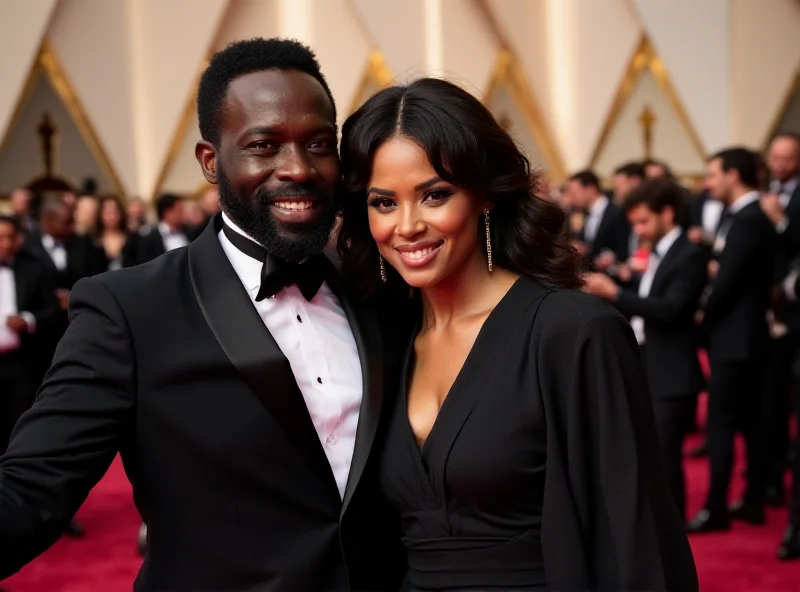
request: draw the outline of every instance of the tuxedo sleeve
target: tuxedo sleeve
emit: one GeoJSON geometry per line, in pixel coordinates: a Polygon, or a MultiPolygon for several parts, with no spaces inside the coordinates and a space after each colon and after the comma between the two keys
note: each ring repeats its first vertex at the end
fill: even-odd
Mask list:
{"type": "Polygon", "coordinates": [[[575,311],[575,319],[561,322],[560,335],[541,344],[539,364],[543,382],[548,431],[548,457],[543,516],[543,543],[548,580],[554,590],[697,591],[697,573],[683,523],[669,493],[661,465],[652,402],[636,339],[625,319],[610,308],[587,316],[575,311]]]}
{"type": "Polygon", "coordinates": [[[122,438],[130,429],[134,414],[135,382],[132,347],[125,317],[111,292],[100,279],[83,279],[76,284],[71,294],[70,325],[59,345],[34,405],[18,422],[6,454],[0,462],[0,580],[14,573],[57,541],[93,486],[102,478],[119,449],[122,438]]]}
{"type": "Polygon", "coordinates": [[[800,215],[795,215],[788,218],[788,223],[783,227],[776,228],[779,245],[793,257],[800,254],[800,215]]]}
{"type": "Polygon", "coordinates": [[[675,276],[669,283],[666,290],[659,296],[640,297],[636,291],[628,289],[622,289],[615,303],[616,307],[627,317],[638,316],[643,318],[647,321],[665,323],[673,322],[695,312],[706,281],[706,258],[699,249],[680,263],[680,267],[675,276]]]}
{"type": "Polygon", "coordinates": [[[762,236],[759,219],[751,218],[744,218],[732,225],[725,239],[725,247],[720,257],[718,271],[711,283],[710,292],[703,309],[704,323],[711,323],[724,313],[729,305],[733,302],[741,290],[741,286],[747,283],[749,271],[753,268],[754,260],[757,256],[762,236]]]}

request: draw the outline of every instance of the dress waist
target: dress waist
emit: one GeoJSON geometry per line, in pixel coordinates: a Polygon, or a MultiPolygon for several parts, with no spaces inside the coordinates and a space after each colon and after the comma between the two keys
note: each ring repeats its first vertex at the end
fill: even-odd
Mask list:
{"type": "Polygon", "coordinates": [[[460,537],[414,540],[405,538],[409,569],[407,580],[412,589],[432,590],[449,589],[481,590],[489,587],[516,589],[547,589],[541,543],[536,530],[520,538],[510,540],[494,538],[460,537]]]}

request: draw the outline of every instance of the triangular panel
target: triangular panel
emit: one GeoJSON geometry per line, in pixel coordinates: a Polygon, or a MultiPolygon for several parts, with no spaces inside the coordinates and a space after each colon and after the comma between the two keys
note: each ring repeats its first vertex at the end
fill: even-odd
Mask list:
{"type": "Polygon", "coordinates": [[[789,132],[800,133],[800,67],[797,72],[788,91],[770,131],[769,135],[765,143],[768,143],[775,134],[781,132],[789,132]]]}
{"type": "Polygon", "coordinates": [[[560,155],[545,123],[537,104],[532,97],[519,64],[513,54],[506,50],[500,54],[484,100],[487,107],[493,114],[500,125],[506,129],[527,155],[534,170],[542,170],[552,179],[560,182],[564,177],[564,166],[560,155]]]}
{"type": "Polygon", "coordinates": [[[115,192],[122,195],[122,187],[76,95],[49,46],[46,42],[42,47],[0,148],[0,194],[6,194],[15,187],[24,186],[40,190],[60,191],[79,188],[86,178],[96,179],[99,192],[115,192]]]}
{"type": "Polygon", "coordinates": [[[350,113],[354,112],[375,93],[391,83],[394,78],[383,57],[379,51],[376,50],[371,53],[360,82],[357,88],[353,99],[351,103],[350,113]]]}
{"type": "Polygon", "coordinates": [[[159,189],[159,193],[168,192],[186,196],[195,195],[209,186],[202,174],[200,166],[195,157],[195,145],[201,139],[197,117],[195,108],[188,111],[190,115],[187,122],[183,125],[182,143],[176,145],[175,149],[170,152],[172,159],[168,170],[159,189]]]}
{"type": "Polygon", "coordinates": [[[601,176],[608,177],[616,166],[633,159],[655,158],[666,162],[680,175],[693,175],[703,172],[705,163],[705,151],[673,88],[663,64],[656,55],[648,39],[643,37],[630,63],[619,89],[590,162],[590,166],[601,176]]]}

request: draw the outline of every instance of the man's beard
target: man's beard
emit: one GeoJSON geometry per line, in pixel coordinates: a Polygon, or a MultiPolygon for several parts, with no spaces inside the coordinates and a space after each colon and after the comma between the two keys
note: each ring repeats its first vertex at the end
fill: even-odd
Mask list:
{"type": "Polygon", "coordinates": [[[218,184],[219,198],[222,209],[239,228],[264,247],[271,254],[288,262],[299,262],[322,252],[328,243],[336,218],[336,206],[333,192],[326,192],[312,186],[293,184],[284,184],[277,190],[260,187],[252,197],[237,195],[224,172],[218,168],[218,184]],[[308,223],[287,224],[277,221],[271,213],[271,203],[277,197],[306,197],[313,200],[321,210],[316,219],[308,223]]]}

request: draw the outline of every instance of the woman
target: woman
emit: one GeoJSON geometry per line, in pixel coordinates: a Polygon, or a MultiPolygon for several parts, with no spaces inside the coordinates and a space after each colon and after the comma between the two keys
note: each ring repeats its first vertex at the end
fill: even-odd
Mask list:
{"type": "Polygon", "coordinates": [[[416,318],[399,373],[400,391],[390,418],[381,460],[382,488],[400,514],[409,565],[407,587],[412,590],[697,590],[697,579],[690,548],[660,467],[652,409],[637,345],[628,323],[605,302],[578,292],[577,257],[562,235],[564,216],[557,206],[533,195],[528,161],[479,101],[449,82],[425,78],[405,87],[388,88],[376,94],[344,124],[341,157],[346,190],[339,246],[344,272],[375,296],[380,309],[402,326],[410,287],[419,291],[416,318]]]}
{"type": "Polygon", "coordinates": [[[95,239],[106,255],[109,270],[116,270],[128,265],[126,247],[129,241],[129,236],[125,210],[121,201],[115,196],[104,196],[100,201],[94,225],[95,230],[95,239]]]}

